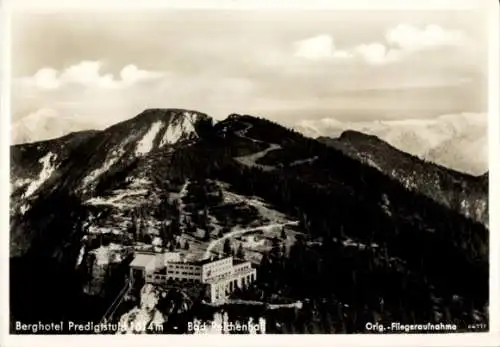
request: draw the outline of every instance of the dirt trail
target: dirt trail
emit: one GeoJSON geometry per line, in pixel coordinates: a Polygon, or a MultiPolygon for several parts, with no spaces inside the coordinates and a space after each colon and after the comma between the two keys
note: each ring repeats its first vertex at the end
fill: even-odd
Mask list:
{"type": "Polygon", "coordinates": [[[274,228],[278,228],[282,227],[286,225],[297,225],[297,221],[290,221],[292,222],[278,223],[265,225],[263,226],[248,228],[234,230],[228,233],[217,239],[210,242],[207,248],[203,257],[204,259],[208,259],[214,247],[226,239],[234,237],[243,234],[247,232],[256,231],[260,231],[258,230],[264,231],[269,230],[274,228]]]}
{"type": "MultiPolygon", "coordinates": [[[[271,151],[277,150],[282,148],[280,145],[272,143],[268,143],[269,147],[261,151],[247,155],[238,157],[234,159],[244,165],[252,167],[258,167],[265,171],[269,171],[276,170],[274,166],[258,164],[257,161],[267,155],[271,151]]],[[[249,140],[256,143],[265,143],[265,142],[251,138],[246,135],[247,131],[252,128],[253,124],[247,124],[246,128],[235,133],[241,137],[249,140]]]]}

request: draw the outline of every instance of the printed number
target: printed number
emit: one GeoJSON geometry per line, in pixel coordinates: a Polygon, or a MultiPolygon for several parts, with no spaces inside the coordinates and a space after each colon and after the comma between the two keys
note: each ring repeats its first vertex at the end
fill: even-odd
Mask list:
{"type": "Polygon", "coordinates": [[[474,324],[470,324],[468,325],[468,329],[475,330],[481,329],[485,329],[487,328],[487,324],[483,323],[478,323],[474,324]]]}
{"type": "Polygon", "coordinates": [[[157,331],[155,332],[161,331],[163,330],[163,326],[160,324],[154,323],[150,323],[148,326],[148,331],[157,331]]]}

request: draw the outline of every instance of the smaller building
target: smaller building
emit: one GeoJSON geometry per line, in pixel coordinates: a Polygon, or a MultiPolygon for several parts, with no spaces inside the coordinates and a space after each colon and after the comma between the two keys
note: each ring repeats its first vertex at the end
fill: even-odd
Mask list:
{"type": "MultiPolygon", "coordinates": [[[[238,288],[242,289],[246,287],[256,280],[256,269],[252,268],[250,262],[233,263],[231,265],[231,271],[221,276],[209,278],[207,281],[210,300],[212,302],[216,302],[225,299],[238,288]]],[[[228,257],[232,260],[232,257],[228,257]]]]}
{"type": "Polygon", "coordinates": [[[149,273],[154,272],[156,264],[156,258],[154,253],[137,253],[134,258],[130,265],[130,278],[135,282],[139,281],[143,283],[146,279],[146,277],[149,273]]]}
{"type": "Polygon", "coordinates": [[[88,294],[92,295],[105,294],[102,290],[106,276],[110,270],[111,266],[118,264],[123,260],[124,252],[123,246],[111,242],[109,245],[100,247],[89,251],[89,256],[94,259],[91,263],[91,277],[86,290],[88,294]]]}
{"type": "Polygon", "coordinates": [[[162,282],[158,275],[161,275],[161,270],[166,268],[171,262],[180,262],[181,258],[179,252],[162,252],[164,253],[148,252],[143,251],[141,252],[136,252],[135,256],[130,265],[130,278],[134,281],[140,280],[142,281],[151,283],[162,282]]]}
{"type": "Polygon", "coordinates": [[[209,260],[209,259],[201,261],[199,264],[201,267],[201,281],[205,283],[209,281],[215,281],[219,279],[224,278],[232,274],[233,270],[233,257],[225,257],[225,258],[209,260]]]}

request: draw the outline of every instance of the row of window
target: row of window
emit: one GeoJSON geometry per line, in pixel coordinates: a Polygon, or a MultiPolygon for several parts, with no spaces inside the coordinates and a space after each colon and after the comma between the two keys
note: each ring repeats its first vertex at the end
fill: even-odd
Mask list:
{"type": "Polygon", "coordinates": [[[168,269],[167,267],[167,272],[170,273],[177,273],[180,271],[188,271],[191,273],[196,274],[200,274],[201,272],[200,270],[195,268],[196,269],[190,268],[181,268],[177,267],[173,268],[169,267],[168,269]]]}
{"type": "Polygon", "coordinates": [[[215,280],[222,279],[227,277],[233,273],[229,272],[226,272],[224,273],[219,273],[211,274],[211,275],[206,277],[206,279],[215,280]]]}
{"type": "Polygon", "coordinates": [[[162,275],[148,275],[147,278],[148,280],[153,281],[166,281],[170,278],[174,280],[186,281],[191,282],[199,282],[199,279],[193,278],[183,278],[170,276],[162,275]]]}
{"type": "MultiPolygon", "coordinates": [[[[238,284],[238,279],[234,279],[225,284],[221,284],[216,286],[215,288],[215,292],[214,299],[216,300],[221,299],[223,298],[234,290],[238,284]]],[[[241,285],[245,286],[245,285],[249,284],[255,280],[255,278],[254,274],[252,274],[241,278],[241,285]]]]}
{"type": "Polygon", "coordinates": [[[178,269],[184,269],[195,270],[200,271],[200,270],[199,266],[193,265],[186,265],[172,264],[171,267],[178,269]]]}
{"type": "Polygon", "coordinates": [[[234,271],[237,272],[237,273],[246,271],[250,269],[251,268],[250,265],[244,265],[246,266],[241,266],[235,267],[234,271]]]}
{"type": "Polygon", "coordinates": [[[224,266],[225,267],[232,266],[232,260],[233,259],[230,258],[226,259],[218,261],[204,265],[204,268],[207,269],[211,269],[224,266]]]}
{"type": "Polygon", "coordinates": [[[198,275],[199,277],[199,273],[191,271],[178,271],[168,270],[167,273],[170,274],[175,274],[180,275],[178,274],[187,275],[198,275]]]}
{"type": "Polygon", "coordinates": [[[224,288],[229,288],[229,290],[231,290],[238,284],[238,280],[240,280],[243,285],[254,281],[255,280],[255,276],[254,274],[250,274],[250,275],[244,277],[233,279],[230,281],[226,283],[221,284],[217,284],[215,288],[216,288],[216,291],[221,289],[224,288]]]}

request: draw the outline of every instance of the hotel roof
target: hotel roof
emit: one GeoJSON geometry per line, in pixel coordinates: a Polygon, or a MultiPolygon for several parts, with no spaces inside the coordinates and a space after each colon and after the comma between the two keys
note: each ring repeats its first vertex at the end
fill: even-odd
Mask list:
{"type": "Polygon", "coordinates": [[[212,263],[230,258],[232,258],[232,256],[227,256],[220,258],[216,257],[212,259],[211,258],[207,258],[199,260],[193,263],[194,264],[201,266],[211,263],[212,263]]]}
{"type": "Polygon", "coordinates": [[[164,253],[165,261],[168,262],[180,262],[181,260],[181,256],[179,252],[166,252],[164,253]]]}
{"type": "Polygon", "coordinates": [[[97,265],[105,265],[109,264],[110,260],[116,262],[121,262],[121,256],[119,253],[123,248],[123,246],[113,243],[110,244],[106,246],[102,246],[89,252],[95,254],[96,258],[97,265]]]}
{"type": "Polygon", "coordinates": [[[151,254],[137,253],[133,261],[131,262],[130,267],[144,267],[148,265],[150,263],[155,261],[155,254],[151,254]]]}

